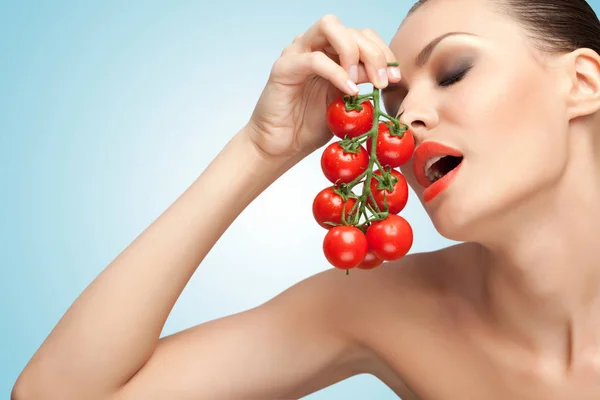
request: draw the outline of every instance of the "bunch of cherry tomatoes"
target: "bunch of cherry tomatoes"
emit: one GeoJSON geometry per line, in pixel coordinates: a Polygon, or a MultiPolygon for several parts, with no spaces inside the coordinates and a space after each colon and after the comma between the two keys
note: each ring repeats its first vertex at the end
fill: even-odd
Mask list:
{"type": "Polygon", "coordinates": [[[348,271],[353,268],[372,269],[387,261],[396,260],[406,255],[412,246],[413,232],[409,223],[398,214],[404,209],[408,199],[408,186],[406,180],[397,168],[409,161],[415,148],[413,135],[407,127],[381,110],[379,104],[379,90],[374,88],[373,92],[366,95],[350,96],[346,95],[338,97],[326,109],[326,121],[330,130],[339,140],[327,146],[322,154],[321,165],[325,177],[333,184],[319,192],[313,202],[312,210],[317,223],[328,231],[324,238],[323,249],[326,258],[334,267],[348,271]],[[360,185],[362,189],[358,195],[354,189],[360,185]]]}

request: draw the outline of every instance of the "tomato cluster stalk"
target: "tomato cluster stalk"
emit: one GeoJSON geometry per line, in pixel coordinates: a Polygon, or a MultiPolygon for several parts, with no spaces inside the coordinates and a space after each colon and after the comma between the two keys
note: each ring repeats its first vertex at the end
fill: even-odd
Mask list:
{"type": "Polygon", "coordinates": [[[404,176],[396,169],[408,161],[414,150],[414,139],[408,127],[381,109],[380,90],[374,87],[371,93],[353,96],[345,95],[333,101],[327,108],[327,123],[332,132],[341,139],[326,148],[320,161],[324,174],[334,185],[325,189],[318,194],[313,203],[313,213],[318,223],[329,231],[325,238],[323,247],[326,258],[335,267],[346,270],[347,275],[350,268],[372,269],[384,262],[398,259],[404,256],[412,245],[413,233],[409,223],[397,214],[407,205],[408,187],[404,176]],[[352,189],[362,184],[362,193],[358,196],[352,189]],[[364,148],[365,143],[369,151],[364,148]]]}
{"type": "MultiPolygon", "coordinates": [[[[365,232],[371,222],[383,220],[389,216],[389,206],[387,200],[387,196],[383,196],[384,207],[382,211],[376,201],[371,190],[372,179],[378,179],[377,189],[385,189],[389,192],[393,192],[398,178],[391,173],[392,168],[388,166],[384,167],[379,161],[376,155],[376,146],[371,145],[368,165],[365,171],[351,182],[338,184],[337,192],[346,203],[349,197],[357,200],[352,209],[347,212],[351,219],[347,221],[345,207],[342,212],[342,225],[353,225],[365,232]],[[363,184],[362,195],[358,196],[351,190],[359,184],[363,184]],[[374,177],[373,168],[375,164],[381,172],[381,177],[374,177]],[[364,216],[365,220],[359,224],[360,218],[364,216]],[[367,215],[367,208],[373,217],[367,215]]],[[[351,97],[345,94],[344,99],[349,105],[347,109],[363,110],[359,103],[365,100],[372,100],[374,104],[374,121],[371,130],[355,138],[346,138],[338,143],[346,153],[358,153],[361,146],[371,139],[371,143],[377,143],[380,117],[388,119],[391,123],[386,123],[393,135],[403,138],[407,129],[406,125],[400,124],[399,120],[390,116],[380,109],[380,93],[378,89],[374,89],[372,93],[351,97]]],[[[332,226],[340,225],[329,222],[332,226]]]]}

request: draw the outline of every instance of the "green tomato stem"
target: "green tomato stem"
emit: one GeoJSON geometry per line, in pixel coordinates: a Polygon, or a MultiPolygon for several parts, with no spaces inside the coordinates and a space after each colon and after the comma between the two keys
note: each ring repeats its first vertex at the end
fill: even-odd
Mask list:
{"type": "MultiPolygon", "coordinates": [[[[376,165],[383,173],[384,169],[376,155],[376,145],[372,144],[369,158],[369,162],[366,170],[355,179],[349,183],[345,185],[351,193],[353,188],[360,183],[364,184],[361,196],[353,196],[358,200],[349,213],[342,211],[342,224],[355,226],[361,228],[375,221],[381,220],[389,216],[387,204],[384,211],[380,210],[371,192],[370,187],[373,177],[373,167],[376,165]],[[364,215],[365,221],[359,225],[360,220],[364,215]],[[371,213],[374,218],[370,218],[367,211],[371,213]],[[372,205],[368,203],[370,198],[372,205]]],[[[373,100],[374,115],[372,128],[367,132],[350,140],[361,145],[370,140],[373,144],[377,143],[379,121],[382,117],[388,119],[397,126],[401,125],[398,119],[391,117],[381,109],[380,100],[381,96],[380,89],[373,87],[373,92],[357,96],[353,101],[359,104],[366,99],[373,100]]]]}
{"type": "Polygon", "coordinates": [[[349,214],[351,215],[355,215],[354,214],[359,206],[361,202],[357,201],[352,208],[349,214]]]}
{"type": "Polygon", "coordinates": [[[364,95],[358,95],[356,96],[357,100],[358,103],[362,103],[363,100],[368,99],[372,99],[373,95],[373,91],[372,93],[362,94],[364,95]]]}
{"type": "Polygon", "coordinates": [[[381,211],[378,205],[375,200],[373,195],[372,192],[369,191],[369,196],[372,203],[375,207],[376,211],[372,209],[372,208],[369,204],[370,211],[374,213],[374,214],[382,212],[381,211]]]}
{"type": "Polygon", "coordinates": [[[354,180],[351,182],[346,185],[351,189],[355,186],[368,174],[369,168],[363,172],[363,173],[354,180]]]}
{"type": "Polygon", "coordinates": [[[366,173],[366,179],[363,188],[363,192],[360,200],[361,204],[360,208],[359,215],[365,215],[366,219],[368,220],[365,210],[367,203],[367,196],[371,194],[370,188],[373,172],[373,166],[377,160],[376,153],[376,147],[378,131],[379,119],[382,112],[380,108],[380,90],[374,88],[372,95],[373,95],[374,109],[374,119],[372,128],[370,132],[370,137],[372,145],[371,148],[371,153],[369,156],[369,162],[366,173]]]}
{"type": "Polygon", "coordinates": [[[396,124],[400,124],[399,120],[390,116],[386,113],[385,112],[381,112],[381,116],[384,117],[389,120],[396,124]]]}
{"type": "Polygon", "coordinates": [[[373,209],[373,207],[369,204],[367,204],[367,206],[370,212],[374,215],[376,215],[380,213],[379,209],[376,203],[374,203],[377,210],[373,209]]]}
{"type": "Polygon", "coordinates": [[[366,138],[368,141],[368,139],[374,132],[374,130],[372,129],[367,132],[353,139],[360,142],[360,141],[366,138]]]}

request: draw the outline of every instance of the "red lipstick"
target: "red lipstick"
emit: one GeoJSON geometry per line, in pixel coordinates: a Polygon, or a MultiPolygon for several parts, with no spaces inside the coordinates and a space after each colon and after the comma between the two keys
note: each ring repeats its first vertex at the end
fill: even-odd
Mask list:
{"type": "Polygon", "coordinates": [[[426,172],[427,162],[433,159],[446,156],[463,157],[460,151],[437,142],[426,141],[422,143],[415,149],[412,165],[415,176],[419,184],[425,188],[423,195],[425,203],[431,201],[447,188],[455,177],[462,165],[462,162],[455,168],[446,174],[441,178],[432,183],[426,172]]]}

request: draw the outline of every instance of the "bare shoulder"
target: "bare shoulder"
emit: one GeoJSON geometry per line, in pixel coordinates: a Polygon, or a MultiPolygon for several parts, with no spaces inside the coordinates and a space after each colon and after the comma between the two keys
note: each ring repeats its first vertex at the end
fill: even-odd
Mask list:
{"type": "Polygon", "coordinates": [[[469,243],[463,243],[430,252],[412,253],[397,261],[385,263],[377,269],[370,271],[352,271],[349,284],[351,292],[349,296],[361,299],[361,303],[354,306],[364,311],[358,314],[370,319],[379,317],[382,321],[370,321],[387,325],[402,324],[405,331],[435,322],[443,322],[446,317],[462,308],[468,307],[470,292],[476,291],[480,281],[476,263],[477,247],[469,243]]]}
{"type": "Polygon", "coordinates": [[[452,273],[442,273],[447,252],[410,254],[397,262],[390,262],[370,271],[353,269],[348,276],[342,270],[330,269],[304,279],[258,307],[198,325],[161,339],[152,356],[119,393],[119,399],[196,397],[233,398],[298,398],[355,375],[366,373],[378,377],[404,399],[412,399],[407,383],[414,382],[415,366],[440,355],[425,355],[439,345],[427,337],[428,328],[440,323],[436,317],[445,306],[441,297],[447,284],[442,275],[451,277],[452,273]]]}
{"type": "MultiPolygon", "coordinates": [[[[416,304],[420,310],[425,299],[436,301],[461,290],[463,283],[468,283],[474,250],[470,244],[459,244],[430,252],[412,253],[399,260],[386,263],[372,270],[351,269],[348,276],[345,271],[332,268],[309,277],[297,283],[271,300],[274,303],[280,303],[283,298],[304,299],[301,303],[319,305],[320,313],[324,313],[326,318],[345,328],[351,332],[362,332],[356,327],[361,326],[364,318],[370,318],[380,310],[387,312],[391,307],[409,312],[416,304]]],[[[287,307],[294,306],[294,301],[286,302],[287,307]]]]}
{"type": "Polygon", "coordinates": [[[417,365],[425,365],[438,357],[433,354],[444,346],[444,340],[449,337],[446,333],[453,330],[464,299],[463,292],[468,289],[474,280],[471,270],[474,248],[469,244],[459,244],[431,252],[412,253],[399,260],[386,263],[376,269],[369,271],[351,270],[350,275],[334,282],[335,290],[341,290],[353,313],[344,317],[344,322],[355,336],[356,341],[363,344],[365,353],[362,359],[361,372],[377,377],[404,399],[414,399],[418,398],[411,389],[417,365]]]}
{"type": "Polygon", "coordinates": [[[331,283],[339,290],[343,291],[348,296],[356,299],[353,305],[360,308],[363,303],[365,308],[384,305],[379,303],[384,302],[395,307],[411,307],[415,302],[422,304],[425,297],[435,301],[462,290],[464,285],[468,285],[472,274],[473,261],[476,250],[474,246],[469,243],[463,243],[430,252],[412,253],[397,261],[387,262],[375,269],[366,271],[353,269],[347,277],[336,277],[331,283]]]}

